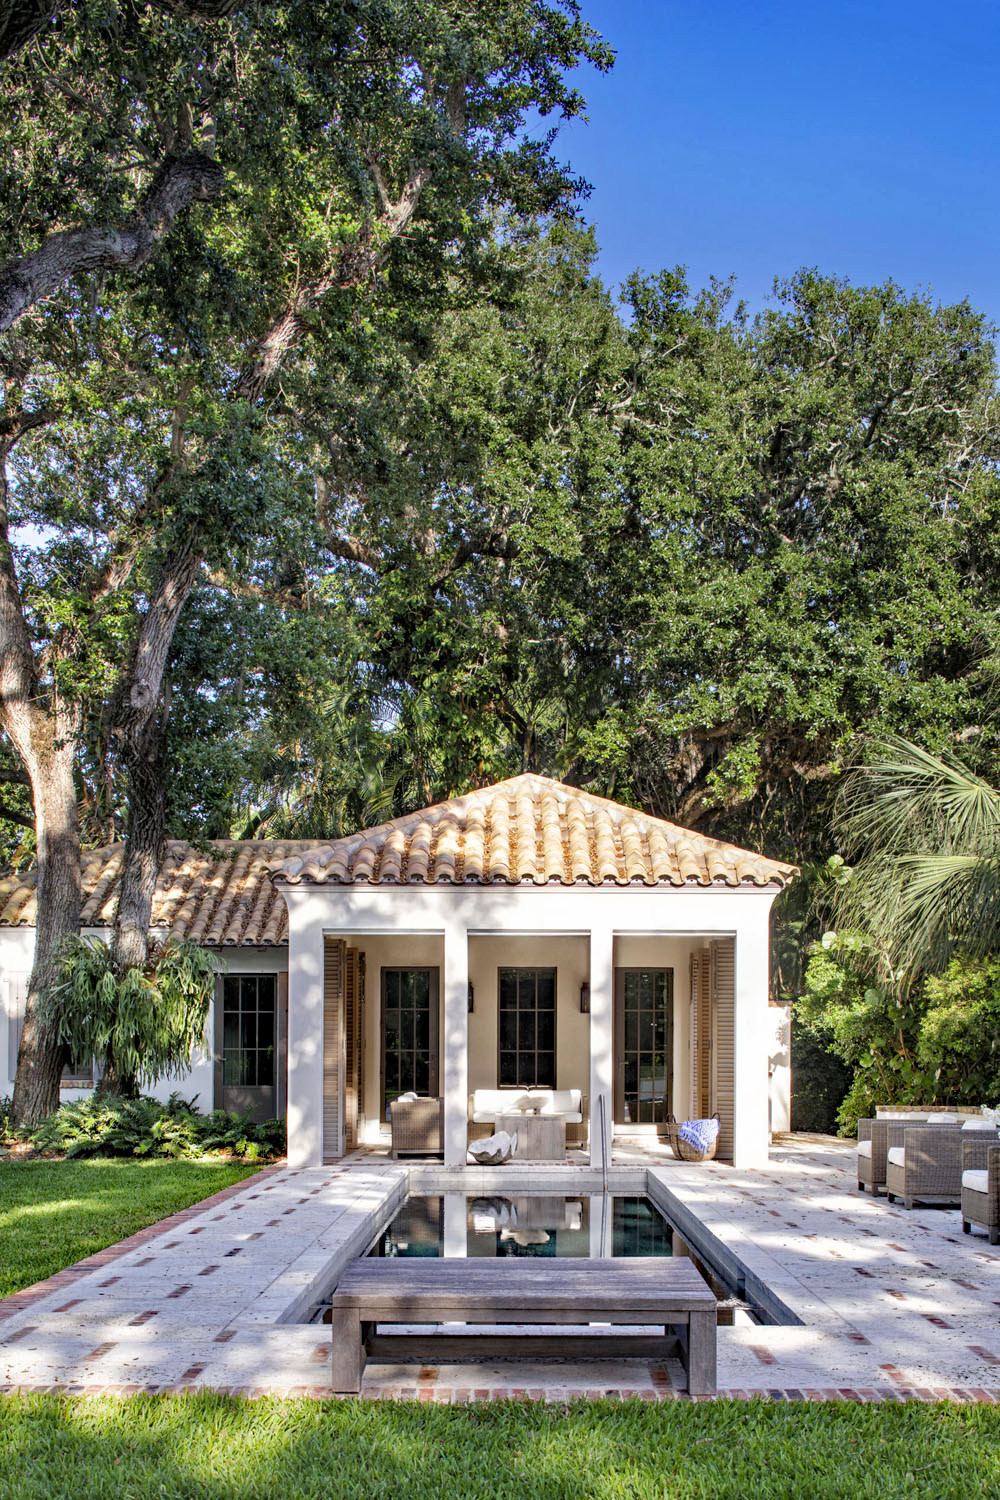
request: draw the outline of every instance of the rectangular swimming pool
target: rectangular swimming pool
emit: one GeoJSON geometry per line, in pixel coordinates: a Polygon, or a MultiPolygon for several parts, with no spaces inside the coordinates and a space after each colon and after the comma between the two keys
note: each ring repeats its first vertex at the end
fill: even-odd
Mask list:
{"type": "MultiPolygon", "coordinates": [[[[566,1196],[522,1192],[501,1195],[413,1194],[405,1201],[368,1254],[392,1257],[460,1256],[469,1258],[650,1257],[687,1256],[709,1283],[719,1301],[718,1323],[727,1326],[775,1321],[701,1249],[696,1251],[647,1197],[624,1194],[577,1194],[566,1196]]],[[[312,1313],[315,1319],[329,1322],[329,1306],[327,1302],[312,1313]]]]}

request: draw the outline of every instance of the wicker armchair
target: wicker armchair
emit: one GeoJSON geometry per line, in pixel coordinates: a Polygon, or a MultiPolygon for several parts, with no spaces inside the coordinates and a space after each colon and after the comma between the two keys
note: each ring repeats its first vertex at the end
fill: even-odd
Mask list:
{"type": "Polygon", "coordinates": [[[903,1126],[902,1139],[895,1148],[891,1141],[887,1152],[886,1191],[889,1200],[901,1199],[906,1209],[912,1208],[915,1201],[945,1203],[959,1203],[961,1198],[962,1156],[963,1146],[968,1139],[958,1127],[925,1125],[919,1126],[903,1126]]]}
{"type": "Polygon", "coordinates": [[[969,1234],[973,1224],[986,1230],[990,1245],[1000,1243],[1000,1145],[995,1137],[987,1137],[982,1140],[964,1142],[962,1162],[961,1207],[963,1233],[969,1234]]]}
{"type": "Polygon", "coordinates": [[[925,1129],[933,1131],[953,1130],[960,1128],[954,1125],[923,1121],[909,1121],[904,1118],[879,1117],[874,1119],[862,1119],[858,1120],[857,1179],[859,1192],[869,1187],[874,1197],[885,1190],[887,1181],[887,1155],[889,1149],[904,1146],[904,1131],[925,1129]]]}
{"type": "Polygon", "coordinates": [[[397,1158],[403,1154],[440,1155],[443,1150],[443,1099],[422,1097],[410,1100],[396,1099],[389,1104],[391,1136],[391,1156],[397,1158]]]}

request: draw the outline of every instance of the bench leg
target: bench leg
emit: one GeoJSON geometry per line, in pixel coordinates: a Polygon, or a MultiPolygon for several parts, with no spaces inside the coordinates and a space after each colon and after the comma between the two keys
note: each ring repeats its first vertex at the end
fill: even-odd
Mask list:
{"type": "Polygon", "coordinates": [[[339,1307],[334,1303],[332,1310],[332,1357],[331,1384],[334,1392],[346,1394],[359,1394],[365,1362],[365,1353],[359,1308],[339,1307]]]}
{"type": "Polygon", "coordinates": [[[688,1335],[686,1342],[686,1364],[688,1391],[690,1395],[715,1395],[717,1390],[717,1313],[713,1310],[693,1311],[689,1314],[688,1335]]]}

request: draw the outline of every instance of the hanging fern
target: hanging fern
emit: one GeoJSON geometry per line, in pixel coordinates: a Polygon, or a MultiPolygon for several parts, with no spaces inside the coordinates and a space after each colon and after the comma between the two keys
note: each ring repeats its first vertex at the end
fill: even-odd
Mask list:
{"type": "Polygon", "coordinates": [[[194,943],[171,939],[151,945],[146,963],[140,966],[117,967],[108,944],[89,938],[75,938],[64,944],[59,957],[59,979],[49,992],[47,1002],[58,1028],[59,1038],[75,1056],[101,1058],[118,1083],[149,1085],[164,1075],[189,1069],[195,1049],[206,1042],[206,1026],[218,965],[215,957],[194,943]]]}

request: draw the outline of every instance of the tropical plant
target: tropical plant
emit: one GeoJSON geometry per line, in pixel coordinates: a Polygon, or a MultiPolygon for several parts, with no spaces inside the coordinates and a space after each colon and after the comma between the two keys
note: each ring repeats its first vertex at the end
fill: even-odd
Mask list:
{"type": "Polygon", "coordinates": [[[872,938],[868,951],[872,972],[900,993],[922,976],[942,971],[956,952],[976,959],[1000,950],[1000,792],[947,751],[936,755],[907,740],[891,736],[876,746],[873,757],[849,775],[839,796],[837,820],[847,855],[854,855],[852,878],[838,889],[836,907],[842,923],[862,927],[872,938]]]}
{"type": "Polygon", "coordinates": [[[135,1097],[140,1084],[151,1084],[164,1075],[189,1069],[195,1048],[203,1043],[218,963],[214,956],[199,945],[170,938],[151,947],[145,965],[120,965],[108,943],[88,938],[69,939],[59,953],[59,979],[45,997],[51,1007],[60,1041],[75,1056],[102,1058],[104,1067],[98,1093],[135,1097]]]}
{"type": "Polygon", "coordinates": [[[147,1096],[132,1099],[111,1095],[96,1095],[66,1104],[42,1122],[30,1138],[36,1149],[64,1152],[68,1157],[99,1155],[143,1156],[188,1159],[219,1151],[251,1160],[281,1155],[285,1148],[285,1126],[279,1119],[253,1124],[248,1115],[216,1110],[206,1116],[195,1109],[195,1100],[186,1101],[174,1092],[166,1103],[147,1096]]]}

